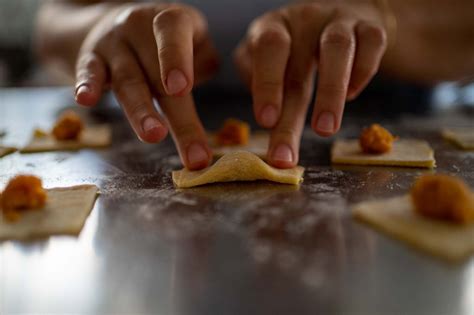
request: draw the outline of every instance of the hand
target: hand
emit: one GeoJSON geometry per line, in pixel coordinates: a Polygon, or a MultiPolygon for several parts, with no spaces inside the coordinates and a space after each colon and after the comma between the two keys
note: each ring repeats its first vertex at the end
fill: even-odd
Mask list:
{"type": "Polygon", "coordinates": [[[183,163],[188,169],[199,169],[207,166],[212,158],[204,129],[196,112],[191,92],[193,85],[207,79],[217,69],[217,54],[209,38],[205,19],[198,11],[188,6],[172,4],[127,4],[119,7],[104,16],[91,30],[82,44],[76,63],[76,102],[86,106],[92,106],[97,103],[106,87],[110,86],[114,92],[137,136],[143,141],[153,143],[163,140],[168,131],[167,122],[170,127],[183,163]],[[153,105],[153,96],[166,116],[162,118],[153,105]]]}
{"type": "Polygon", "coordinates": [[[362,91],[377,71],[386,47],[387,38],[382,14],[372,2],[339,2],[333,3],[321,1],[287,6],[259,17],[250,25],[247,36],[240,44],[235,53],[236,63],[244,79],[251,88],[254,112],[257,122],[263,127],[272,129],[268,155],[269,162],[277,167],[286,168],[295,166],[298,161],[299,145],[307,110],[313,90],[315,72],[318,71],[317,95],[314,107],[311,125],[315,132],[323,136],[331,136],[339,130],[346,99],[353,99],[362,91]]]}

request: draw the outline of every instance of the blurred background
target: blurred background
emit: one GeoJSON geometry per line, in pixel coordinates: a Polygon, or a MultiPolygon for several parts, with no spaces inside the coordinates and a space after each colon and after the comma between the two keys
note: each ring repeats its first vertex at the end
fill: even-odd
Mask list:
{"type": "MultiPolygon", "coordinates": [[[[35,58],[33,47],[36,13],[42,0],[0,0],[0,87],[31,87],[63,85],[68,85],[68,83],[48,75],[35,58]]],[[[447,82],[434,87],[415,86],[400,82],[387,81],[377,77],[357,101],[366,103],[367,98],[374,98],[378,100],[374,108],[370,109],[364,106],[364,111],[380,111],[380,100],[384,103],[383,110],[392,109],[396,113],[410,111],[423,112],[429,110],[457,106],[472,109],[474,102],[474,85],[447,82]],[[415,103],[419,105],[414,108],[415,103]]],[[[225,59],[220,75],[202,88],[196,90],[195,95],[198,103],[222,103],[222,94],[227,92],[226,99],[243,98],[245,103],[250,102],[250,96],[243,91],[241,84],[237,84],[237,75],[232,74],[232,66],[230,58],[225,57],[231,54],[232,47],[238,43],[230,43],[228,39],[220,50],[225,59]],[[226,89],[218,84],[223,82],[223,76],[234,79],[234,87],[226,89]]],[[[257,2],[249,2],[244,5],[253,6],[257,12],[260,6],[257,2]]],[[[233,30],[238,33],[244,33],[246,28],[236,29],[236,23],[229,23],[233,25],[233,30]]],[[[212,35],[219,41],[222,34],[216,33],[212,35]]],[[[348,107],[348,111],[356,111],[358,110],[348,107]]],[[[191,1],[195,6],[200,1],[191,1]]],[[[250,16],[240,18],[251,20],[250,16]]],[[[210,14],[216,17],[220,15],[210,14]]],[[[211,22],[223,22],[215,20],[211,22]]]]}
{"type": "Polygon", "coordinates": [[[40,1],[32,0],[0,0],[0,87],[42,85],[48,84],[47,76],[41,72],[35,61],[35,57],[32,49],[32,45],[35,22],[35,17],[40,1]]]}

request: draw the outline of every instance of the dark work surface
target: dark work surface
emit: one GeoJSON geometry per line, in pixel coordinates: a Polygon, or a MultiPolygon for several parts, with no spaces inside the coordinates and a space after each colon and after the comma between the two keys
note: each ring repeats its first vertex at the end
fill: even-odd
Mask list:
{"type": "MultiPolygon", "coordinates": [[[[94,183],[100,187],[101,194],[81,234],[77,238],[60,236],[28,243],[4,242],[0,244],[0,314],[348,314],[389,314],[470,315],[474,313],[474,259],[452,265],[418,252],[353,220],[348,207],[358,201],[406,193],[416,176],[432,171],[417,169],[373,167],[330,167],[329,150],[332,139],[321,139],[308,130],[304,133],[300,163],[307,168],[301,187],[260,183],[221,184],[186,190],[176,190],[171,183],[170,170],[181,168],[179,159],[170,139],[159,145],[142,144],[137,140],[117,109],[105,107],[92,112],[81,111],[90,121],[111,123],[114,129],[113,144],[110,149],[21,155],[16,153],[0,159],[0,188],[16,173],[32,173],[42,177],[47,187],[94,183]]],[[[60,89],[0,90],[0,128],[8,131],[2,143],[23,145],[34,127],[50,127],[60,111],[71,105],[69,90],[60,89]]],[[[460,151],[440,139],[439,131],[442,126],[473,125],[473,116],[451,112],[434,114],[424,117],[406,115],[378,119],[399,136],[425,138],[435,149],[438,167],[435,171],[456,174],[474,186],[474,153],[460,151]]],[[[340,137],[356,137],[361,126],[374,121],[374,116],[350,115],[346,117],[340,137]]]]}

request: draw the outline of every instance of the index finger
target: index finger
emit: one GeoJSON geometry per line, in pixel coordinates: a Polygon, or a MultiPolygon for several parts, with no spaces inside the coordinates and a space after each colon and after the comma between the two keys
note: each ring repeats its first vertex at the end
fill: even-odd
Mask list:
{"type": "Polygon", "coordinates": [[[193,60],[193,49],[195,41],[201,40],[206,32],[207,28],[203,18],[197,13],[186,7],[179,6],[175,6],[162,11],[154,18],[153,27],[157,46],[161,77],[166,94],[171,95],[181,96],[190,92],[193,86],[194,79],[193,60]]]}
{"type": "Polygon", "coordinates": [[[330,23],[322,33],[319,52],[319,70],[316,100],[312,118],[312,127],[319,135],[326,136],[330,136],[339,130],[346,99],[348,86],[354,58],[355,50],[355,45],[354,22],[350,21],[339,21],[341,22],[330,23]]]}
{"type": "Polygon", "coordinates": [[[194,102],[191,93],[182,97],[164,96],[158,97],[158,102],[160,106],[165,114],[171,128],[171,131],[182,161],[186,168],[193,170],[201,169],[208,166],[212,158],[212,153],[208,145],[206,133],[201,123],[195,108],[194,102]]]}
{"type": "Polygon", "coordinates": [[[266,128],[271,128],[275,126],[279,119],[283,100],[283,92],[285,72],[290,53],[291,39],[289,32],[283,20],[280,16],[267,16],[253,24],[250,30],[249,39],[251,45],[253,70],[252,73],[252,87],[253,105],[256,119],[259,124],[266,128]]]}

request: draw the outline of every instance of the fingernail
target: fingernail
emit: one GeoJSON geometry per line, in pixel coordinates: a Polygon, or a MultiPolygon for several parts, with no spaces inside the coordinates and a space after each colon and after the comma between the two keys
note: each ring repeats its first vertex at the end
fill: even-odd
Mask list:
{"type": "Polygon", "coordinates": [[[85,85],[81,85],[81,87],[80,85],[76,91],[76,95],[85,94],[87,94],[91,92],[91,88],[90,90],[89,86],[85,85]]]}
{"type": "Polygon", "coordinates": [[[193,165],[202,164],[207,163],[207,162],[209,158],[208,154],[203,145],[198,143],[194,143],[189,146],[187,150],[187,154],[188,162],[193,165]]]}
{"type": "Polygon", "coordinates": [[[335,126],[335,117],[333,113],[331,112],[326,112],[328,111],[320,113],[316,126],[318,131],[329,133],[333,133],[335,126]]]}
{"type": "Polygon", "coordinates": [[[277,122],[278,116],[276,115],[278,115],[277,111],[274,106],[270,105],[266,105],[261,112],[260,117],[261,122],[264,127],[269,128],[273,127],[277,122]]]}
{"type": "Polygon", "coordinates": [[[281,144],[277,146],[273,153],[273,159],[274,161],[287,162],[292,162],[293,160],[293,156],[291,148],[287,145],[285,144],[281,144]]]}
{"type": "Polygon", "coordinates": [[[187,84],[187,80],[184,74],[179,70],[173,69],[175,70],[170,71],[168,75],[166,83],[167,87],[167,90],[169,94],[173,95],[177,94],[186,88],[187,84]]]}
{"type": "Polygon", "coordinates": [[[157,129],[161,128],[162,126],[161,122],[157,119],[151,116],[149,116],[143,120],[142,126],[145,133],[150,133],[157,129]]]}

